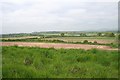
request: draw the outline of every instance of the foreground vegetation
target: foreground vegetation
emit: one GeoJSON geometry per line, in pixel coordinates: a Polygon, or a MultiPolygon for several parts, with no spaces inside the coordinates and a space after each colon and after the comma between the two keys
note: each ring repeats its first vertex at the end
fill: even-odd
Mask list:
{"type": "Polygon", "coordinates": [[[60,49],[46,48],[24,47],[12,46],[10,47],[3,47],[2,49],[3,65],[3,78],[118,78],[118,52],[116,51],[107,51],[94,49],[90,50],[74,49],[60,49]]]}

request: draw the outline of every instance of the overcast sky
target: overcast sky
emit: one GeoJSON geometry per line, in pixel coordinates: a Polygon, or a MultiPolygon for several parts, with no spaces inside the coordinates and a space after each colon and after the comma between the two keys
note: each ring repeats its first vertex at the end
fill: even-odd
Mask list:
{"type": "Polygon", "coordinates": [[[1,12],[0,16],[3,18],[0,20],[2,23],[2,33],[22,33],[29,32],[52,31],[75,31],[102,30],[117,30],[118,28],[118,5],[117,0],[95,0],[97,1],[93,0],[91,2],[88,0],[46,0],[3,0],[1,3],[1,12]],[[112,2],[115,1],[117,2],[112,2]]]}

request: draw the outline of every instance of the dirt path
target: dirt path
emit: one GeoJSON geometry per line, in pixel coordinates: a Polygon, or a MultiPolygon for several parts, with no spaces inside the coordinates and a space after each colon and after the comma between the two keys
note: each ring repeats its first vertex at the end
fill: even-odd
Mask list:
{"type": "Polygon", "coordinates": [[[12,46],[16,45],[19,46],[23,46],[36,47],[49,48],[53,48],[60,49],[58,48],[72,49],[85,49],[86,50],[94,48],[105,50],[119,50],[116,48],[112,48],[108,46],[99,45],[95,45],[81,44],[70,44],[56,43],[46,43],[32,42],[0,42],[0,46],[12,46]]]}

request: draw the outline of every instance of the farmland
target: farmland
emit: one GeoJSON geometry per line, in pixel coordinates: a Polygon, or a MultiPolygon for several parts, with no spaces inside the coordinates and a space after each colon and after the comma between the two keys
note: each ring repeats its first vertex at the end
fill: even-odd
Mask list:
{"type": "Polygon", "coordinates": [[[115,43],[117,39],[112,37],[59,37],[55,38],[45,38],[45,40],[61,40],[69,42],[78,42],[82,41],[87,40],[91,42],[97,41],[99,43],[115,43]]]}
{"type": "Polygon", "coordinates": [[[86,50],[96,48],[96,49],[109,50],[118,50],[118,48],[112,48],[109,46],[99,45],[95,45],[81,44],[67,44],[63,43],[65,44],[61,43],[46,43],[32,42],[2,42],[2,44],[0,44],[2,46],[22,46],[35,47],[49,48],[61,49],[59,48],[70,49],[85,49],[86,50]]]}
{"type": "MultiPolygon", "coordinates": [[[[64,32],[64,35],[64,36],[61,35],[63,32],[43,32],[45,33],[41,32],[43,33],[26,34],[15,34],[3,35],[3,38],[0,39],[1,41],[6,42],[40,42],[41,44],[41,42],[45,43],[43,42],[48,43],[60,43],[75,44],[82,44],[97,45],[102,45],[109,46],[114,48],[118,48],[118,33],[112,33],[114,34],[113,36],[109,35],[106,35],[102,36],[104,35],[98,36],[97,34],[99,33],[94,32],[91,33],[89,32],[83,34],[85,35],[79,35],[84,33],[77,32],[64,32]]],[[[102,34],[106,33],[104,32],[100,33],[102,34]]]]}
{"type": "Polygon", "coordinates": [[[119,80],[120,76],[119,69],[120,61],[119,63],[120,55],[119,57],[120,39],[120,30],[119,26],[120,18],[120,3],[115,0],[90,0],[50,0],[2,0],[1,4],[1,8],[2,14],[0,14],[1,18],[0,20],[1,24],[0,29],[0,79],[6,80],[13,79],[11,80],[18,79],[26,80],[29,79],[35,79],[51,80],[58,79],[69,80],[73,79],[78,80],[88,80],[86,79],[94,80],[98,79],[102,80],[107,79],[119,80]]]}
{"type": "MultiPolygon", "coordinates": [[[[41,32],[43,33],[19,34],[7,34],[0,38],[1,42],[0,41],[0,46],[2,46],[2,68],[2,72],[3,78],[118,78],[118,42],[119,34],[110,32],[109,33],[112,33],[112,35],[100,35],[99,36],[97,32],[90,32],[82,34],[79,32],[41,32]]],[[[108,32],[101,32],[101,34],[104,34],[108,32]]]]}

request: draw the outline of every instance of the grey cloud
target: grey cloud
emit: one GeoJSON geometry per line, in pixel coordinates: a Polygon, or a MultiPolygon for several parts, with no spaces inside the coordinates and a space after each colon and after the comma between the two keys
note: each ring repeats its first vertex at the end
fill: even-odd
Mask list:
{"type": "Polygon", "coordinates": [[[63,30],[75,30],[79,31],[86,30],[93,30],[106,29],[108,30],[117,29],[117,7],[117,3],[111,2],[85,2],[83,3],[71,1],[72,2],[60,1],[54,1],[49,3],[49,2],[44,1],[42,2],[35,2],[33,3],[31,2],[19,4],[4,3],[5,6],[7,6],[3,8],[5,11],[3,22],[3,33],[23,32],[42,31],[47,31],[58,30],[56,31],[63,30]]]}

